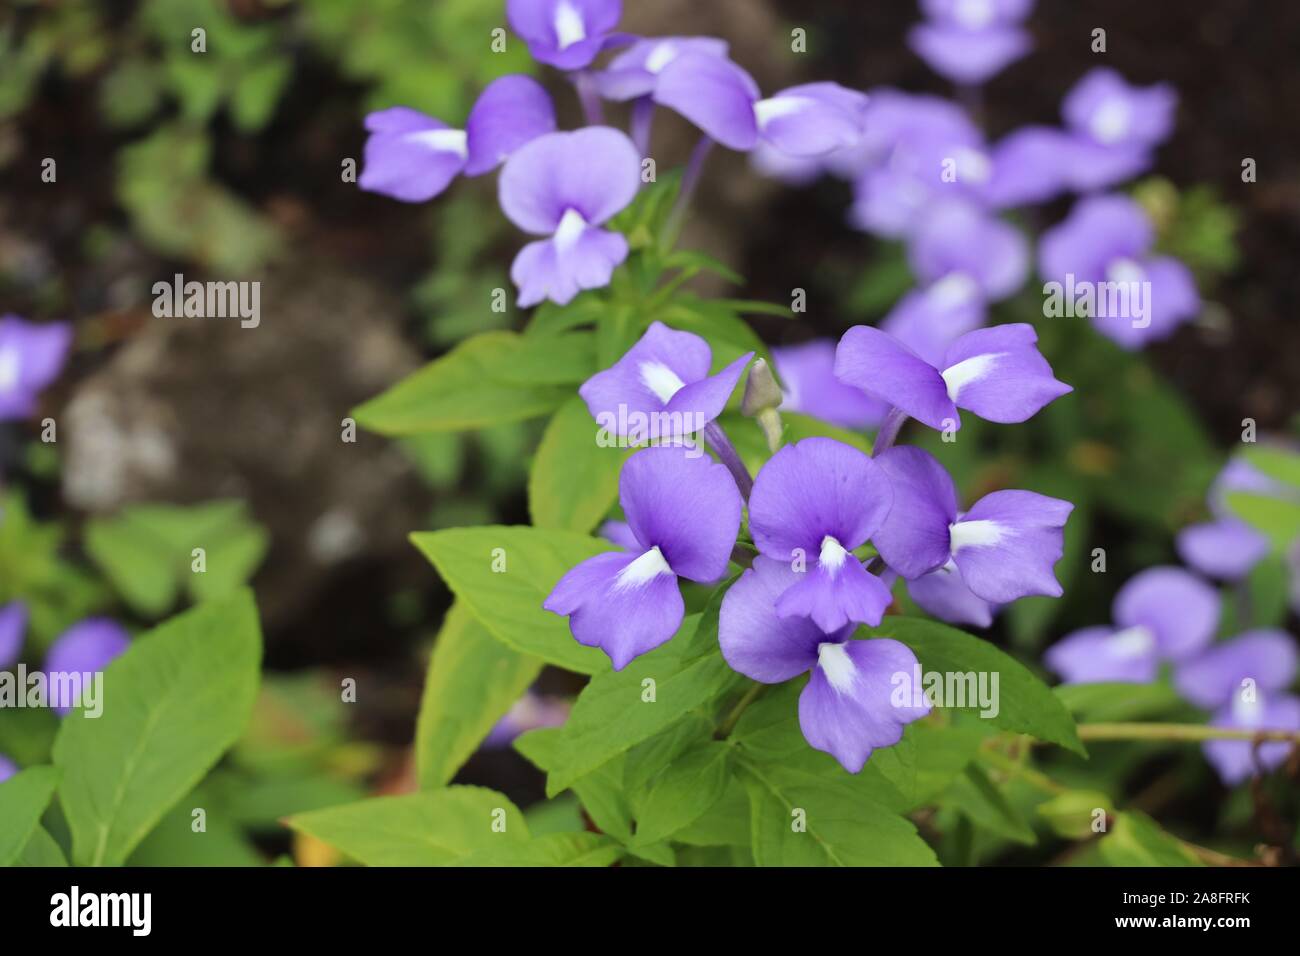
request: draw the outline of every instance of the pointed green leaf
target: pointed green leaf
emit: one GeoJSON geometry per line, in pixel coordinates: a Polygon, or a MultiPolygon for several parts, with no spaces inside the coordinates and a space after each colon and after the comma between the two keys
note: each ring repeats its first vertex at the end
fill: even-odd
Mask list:
{"type": "Polygon", "coordinates": [[[53,766],[38,766],[21,771],[0,785],[0,867],[9,865],[19,858],[39,826],[39,821],[49,804],[59,778],[59,771],[53,766]]]}

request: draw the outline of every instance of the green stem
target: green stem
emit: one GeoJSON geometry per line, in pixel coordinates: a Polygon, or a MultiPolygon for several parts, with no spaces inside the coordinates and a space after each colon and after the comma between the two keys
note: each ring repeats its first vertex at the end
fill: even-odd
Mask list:
{"type": "Polygon", "coordinates": [[[763,691],[767,685],[755,681],[733,708],[717,729],[715,736],[720,739],[728,737],[744,712],[748,707],[763,691]]]}
{"type": "Polygon", "coordinates": [[[1272,741],[1300,743],[1300,731],[1258,730],[1215,727],[1206,725],[1167,723],[1094,723],[1077,725],[1078,737],[1083,741],[1134,740],[1159,740],[1193,742],[1213,740],[1237,740],[1261,742],[1272,741]]]}

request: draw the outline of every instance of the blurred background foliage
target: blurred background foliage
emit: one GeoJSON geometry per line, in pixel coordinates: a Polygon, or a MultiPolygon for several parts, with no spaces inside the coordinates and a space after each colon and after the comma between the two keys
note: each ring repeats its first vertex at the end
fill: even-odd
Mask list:
{"type": "MultiPolygon", "coordinates": [[[[252,733],[202,788],[236,825],[212,846],[212,863],[294,856],[301,862],[330,862],[321,846],[291,845],[273,822],[285,813],[411,786],[409,748],[428,647],[450,597],[404,536],[411,529],[528,521],[524,481],[543,421],[340,445],[338,424],[347,411],[476,331],[523,328],[525,315],[488,308],[520,240],[496,209],[493,177],[464,183],[432,204],[408,206],[362,193],[342,175],[348,160],[360,163],[366,112],[403,104],[458,123],[490,78],[536,69],[519,41],[491,53],[491,31],[504,26],[503,3],[469,0],[8,0],[0,12],[0,306],[33,319],[73,319],[77,337],[72,367],[41,409],[60,421],[59,443],[45,446],[32,428],[1,428],[0,602],[20,593],[32,604],[32,659],[71,622],[106,612],[142,629],[199,597],[185,572],[196,527],[226,550],[226,575],[204,585],[223,592],[251,578],[266,618],[268,674],[252,733]],[[176,328],[150,315],[151,284],[176,274],[264,280],[266,321],[252,334],[176,328]],[[247,374],[248,356],[215,343],[221,334],[284,347],[247,374]],[[343,676],[366,688],[349,720],[333,705],[343,676]],[[57,183],[40,182],[44,158],[57,159],[57,183]],[[147,479],[157,456],[180,463],[147,479]],[[142,403],[114,410],[113,397],[131,393],[142,403]],[[293,489],[311,487],[327,497],[298,501],[293,489]],[[95,481],[120,472],[125,478],[106,492],[95,481]]],[[[1071,628],[1103,621],[1113,592],[1134,570],[1173,560],[1172,532],[1204,516],[1206,489],[1250,417],[1264,434],[1295,433],[1300,346],[1294,250],[1300,247],[1300,169],[1294,131],[1278,129],[1276,104],[1300,92],[1300,74],[1285,38],[1300,31],[1298,8],[1275,3],[1274,16],[1161,2],[1044,3],[1031,23],[1038,52],[997,79],[986,90],[985,120],[993,136],[1026,122],[1052,122],[1061,96],[1093,62],[1084,42],[1096,20],[1111,29],[1109,62],[1134,82],[1172,81],[1183,97],[1178,132],[1134,194],[1158,223],[1161,246],[1194,268],[1207,306],[1199,322],[1142,355],[1126,354],[1079,322],[1045,321],[1034,282],[998,312],[1000,321],[1034,321],[1057,374],[1077,390],[1024,428],[1000,429],[968,420],[957,444],[910,432],[945,462],[969,501],[997,487],[1024,487],[1076,501],[1060,573],[1066,598],[1022,600],[990,635],[1030,656],[1071,628]],[[1240,182],[1242,155],[1259,159],[1260,183],[1240,182]],[[1107,574],[1087,573],[1094,546],[1107,548],[1107,574]]],[[[714,160],[683,240],[748,279],[739,287],[704,269],[673,322],[726,335],[736,312],[707,296],[789,303],[793,286],[807,290],[811,310],[792,319],[759,314],[751,320],[768,345],[789,344],[881,318],[913,281],[900,249],[853,231],[844,220],[848,188],[832,180],[798,191],[763,180],[736,155],[714,160]]],[[[903,46],[914,5],[788,0],[627,2],[631,32],[723,35],[765,88],[817,78],[950,94],[903,46]],[[808,29],[808,55],[789,54],[790,25],[808,29]]],[[[1108,748],[1106,760],[1066,768],[1083,788],[1145,792],[1174,774],[1185,787],[1148,796],[1196,831],[1250,816],[1250,797],[1240,792],[1221,805],[1187,796],[1214,784],[1195,750],[1149,767],[1143,745],[1108,748]]],[[[513,753],[479,754],[457,779],[490,784],[526,804],[540,795],[538,776],[513,753]]],[[[0,750],[34,763],[53,737],[51,714],[0,720],[0,750]]],[[[1258,613],[1280,623],[1286,615],[1280,557],[1261,564],[1250,584],[1258,613]]],[[[986,860],[1016,850],[1006,835],[975,839],[959,825],[949,859],[986,860]]],[[[188,821],[180,815],[137,851],[137,862],[162,861],[188,821]]],[[[666,117],[655,126],[665,155],[685,160],[690,131],[666,117]]],[[[570,89],[550,76],[563,123],[578,122],[570,89]]],[[[977,780],[967,795],[969,818],[988,818],[977,780]]],[[[1035,230],[1065,214],[1063,204],[1024,226],[1035,230]]],[[[546,673],[542,689],[562,693],[574,685],[546,673]]],[[[1008,800],[1043,801],[1011,782],[1008,800]]],[[[1152,701],[1165,719],[1177,702],[1152,701]]]]}

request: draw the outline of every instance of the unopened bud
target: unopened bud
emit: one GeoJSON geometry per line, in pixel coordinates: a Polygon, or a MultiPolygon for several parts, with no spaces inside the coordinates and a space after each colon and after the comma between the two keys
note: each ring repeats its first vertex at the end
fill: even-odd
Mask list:
{"type": "Polygon", "coordinates": [[[760,358],[753,363],[748,374],[743,395],[741,409],[744,415],[754,417],[763,411],[776,409],[782,404],[783,396],[781,390],[765,360],[760,358]]]}

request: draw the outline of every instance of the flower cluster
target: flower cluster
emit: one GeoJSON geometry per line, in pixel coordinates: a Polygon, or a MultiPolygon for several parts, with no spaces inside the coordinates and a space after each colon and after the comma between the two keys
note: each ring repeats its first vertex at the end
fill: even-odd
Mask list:
{"type": "MultiPolygon", "coordinates": [[[[1284,693],[1298,674],[1296,640],[1283,630],[1250,629],[1229,640],[1214,643],[1221,616],[1220,594],[1202,578],[1178,566],[1150,568],[1132,577],[1117,593],[1112,612],[1114,627],[1088,627],[1072,633],[1048,650],[1044,662],[1069,683],[1117,682],[1152,683],[1159,678],[1162,666],[1171,667],[1174,686],[1189,703],[1212,713],[1211,725],[1242,730],[1300,731],[1300,698],[1284,693]]],[[[1263,474],[1242,458],[1231,460],[1212,485],[1208,505],[1217,520],[1188,527],[1178,537],[1178,549],[1185,562],[1206,576],[1239,584],[1268,551],[1267,539],[1227,511],[1224,498],[1232,490],[1280,497],[1295,496],[1295,491],[1263,474]]],[[[1252,743],[1246,740],[1212,740],[1203,745],[1207,757],[1225,783],[1235,784],[1251,776],[1256,766],[1252,743]]],[[[1263,743],[1258,749],[1258,765],[1265,770],[1279,766],[1290,750],[1285,743],[1263,743]]]]}
{"type": "Polygon", "coordinates": [[[958,619],[972,602],[1005,603],[1027,595],[1060,595],[1052,569],[1062,552],[1062,530],[1073,505],[1026,491],[995,491],[961,513],[952,480],[937,460],[919,448],[892,446],[907,416],[937,428],[960,428],[959,408],[995,422],[1021,422],[1070,389],[1054,378],[1027,325],[977,330],[956,341],[937,368],[879,329],[851,328],[829,360],[835,379],[825,391],[845,393],[887,409],[873,455],[831,438],[813,437],[779,448],[752,479],[717,421],[752,354],[710,375],[712,352],[703,338],[655,323],[619,361],[587,381],[579,390],[596,422],[625,420],[615,410],[674,411],[683,429],[632,455],[621,470],[619,499],[627,523],[607,525],[604,533],[622,548],[584,561],[563,576],[545,602],[546,609],[568,617],[576,640],[603,649],[617,669],[672,638],[686,614],[678,579],[710,584],[723,580],[731,564],[748,565],[722,599],[719,622],[720,651],[734,670],[762,683],[778,683],[812,673],[800,701],[800,724],[811,746],[831,753],[851,772],[859,771],[873,750],[899,741],[904,725],[928,712],[928,707],[899,707],[890,700],[891,678],[917,665],[912,650],[891,639],[853,640],[858,624],[878,625],[892,601],[890,582],[901,575],[939,611],[958,619]],[[720,461],[692,453],[688,431],[701,430],[720,461]],[[871,543],[879,558],[873,571],[858,553],[871,543]]]}

